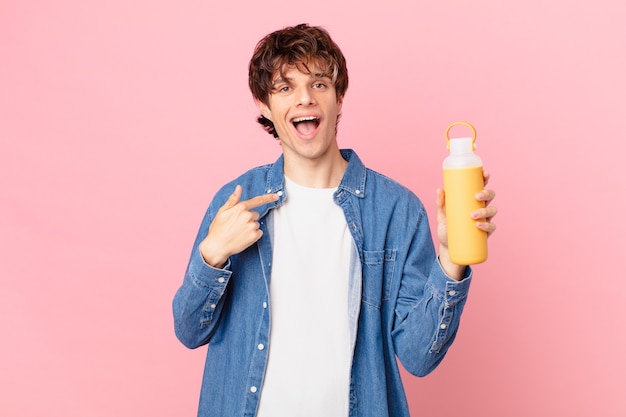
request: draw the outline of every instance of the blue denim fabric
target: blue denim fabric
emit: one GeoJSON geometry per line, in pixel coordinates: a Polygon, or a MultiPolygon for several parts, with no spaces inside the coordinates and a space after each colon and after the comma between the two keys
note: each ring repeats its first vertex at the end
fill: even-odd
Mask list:
{"type": "MultiPolygon", "coordinates": [[[[352,361],[349,417],[405,417],[409,414],[396,357],[411,374],[423,376],[432,371],[442,360],[455,337],[471,280],[471,269],[467,268],[464,279],[458,282],[446,276],[438,263],[425,210],[416,196],[398,183],[365,167],[353,150],[342,150],[342,156],[350,162],[334,198],[344,212],[355,243],[352,265],[350,311],[353,316],[353,333],[356,337],[352,361]]],[[[198,412],[199,417],[252,417],[256,415],[268,357],[271,309],[269,294],[272,254],[271,209],[279,206],[287,197],[284,187],[282,156],[276,163],[252,169],[220,190],[210,205],[199,229],[184,279],[173,300],[175,334],[186,347],[195,348],[209,343],[198,412]],[[233,191],[237,183],[243,186],[242,200],[262,194],[275,192],[281,195],[278,201],[258,208],[263,236],[260,241],[230,259],[223,269],[213,268],[205,263],[198,249],[216,213],[233,191]]],[[[324,309],[324,301],[320,300],[319,307],[324,309]]]]}

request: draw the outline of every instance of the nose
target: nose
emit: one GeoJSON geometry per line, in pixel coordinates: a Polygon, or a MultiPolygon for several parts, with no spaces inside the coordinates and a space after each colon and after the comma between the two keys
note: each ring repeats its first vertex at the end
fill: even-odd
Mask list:
{"type": "Polygon", "coordinates": [[[304,87],[300,89],[299,90],[297,98],[297,104],[302,106],[306,106],[314,104],[314,98],[312,93],[309,89],[309,88],[304,87]]]}

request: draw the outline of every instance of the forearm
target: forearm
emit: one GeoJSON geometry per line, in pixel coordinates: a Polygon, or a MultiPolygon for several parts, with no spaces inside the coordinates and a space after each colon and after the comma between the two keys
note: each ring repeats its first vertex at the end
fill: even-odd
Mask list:
{"type": "Polygon", "coordinates": [[[223,303],[222,301],[231,273],[228,269],[229,265],[222,269],[213,268],[204,261],[197,248],[190,260],[183,283],[174,296],[173,309],[175,332],[179,340],[186,346],[190,348],[195,348],[208,343],[216,325],[223,303]]]}
{"type": "Polygon", "coordinates": [[[462,280],[458,281],[448,278],[436,259],[421,294],[400,293],[398,303],[400,307],[396,313],[396,322],[392,334],[397,355],[404,367],[414,375],[423,376],[431,372],[442,360],[456,335],[467,296],[471,279],[471,271],[468,267],[462,280]]]}

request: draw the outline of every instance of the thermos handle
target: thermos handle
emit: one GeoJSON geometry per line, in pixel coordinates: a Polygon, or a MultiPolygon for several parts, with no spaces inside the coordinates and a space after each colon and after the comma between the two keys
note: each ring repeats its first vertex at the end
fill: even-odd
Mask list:
{"type": "Polygon", "coordinates": [[[461,122],[455,122],[448,126],[445,133],[447,144],[447,148],[449,151],[450,147],[450,143],[449,132],[453,126],[460,125],[464,125],[468,127],[472,130],[473,134],[472,143],[472,150],[475,150],[476,135],[476,130],[473,125],[467,122],[459,121],[461,122]]]}

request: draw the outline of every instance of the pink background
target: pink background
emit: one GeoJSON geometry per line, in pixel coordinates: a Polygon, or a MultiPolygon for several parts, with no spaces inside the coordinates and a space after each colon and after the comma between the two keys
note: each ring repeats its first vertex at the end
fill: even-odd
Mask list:
{"type": "Polygon", "coordinates": [[[0,416],[195,416],[205,350],[188,351],[174,337],[170,304],[181,279],[201,216],[217,187],[251,166],[275,160],[280,148],[255,123],[256,109],[247,89],[247,63],[256,42],[271,30],[303,22],[326,26],[347,55],[351,78],[339,131],[340,146],[356,148],[367,165],[401,181],[421,196],[433,220],[435,190],[441,183],[440,163],[446,155],[444,132],[449,123],[464,119],[477,126],[479,154],[494,177],[491,186],[498,191],[498,231],[490,241],[490,261],[478,267],[458,339],[441,366],[427,378],[404,378],[414,416],[626,416],[626,379],[624,303],[626,276],[623,268],[625,225],[624,171],[626,98],[626,9],[621,1],[404,1],[230,2],[151,0],[1,0],[0,11],[0,416]]]}

